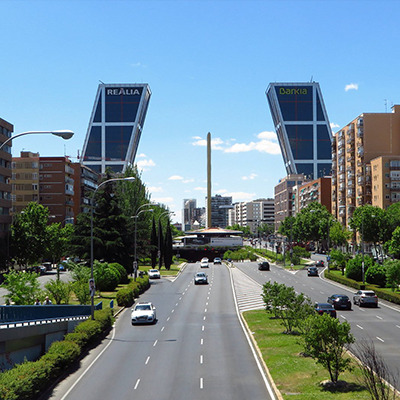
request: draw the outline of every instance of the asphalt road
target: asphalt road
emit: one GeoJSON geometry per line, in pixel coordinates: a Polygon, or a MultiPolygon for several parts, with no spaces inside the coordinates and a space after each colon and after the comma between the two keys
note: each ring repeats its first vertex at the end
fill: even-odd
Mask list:
{"type": "Polygon", "coordinates": [[[141,296],[140,301],[152,301],[156,307],[158,321],[155,325],[141,326],[132,326],[130,320],[130,310],[125,310],[119,315],[115,327],[102,345],[91,351],[82,361],[80,367],[58,384],[46,398],[54,400],[79,399],[91,400],[106,399],[137,399],[180,400],[195,399],[244,400],[242,399],[263,400],[272,398],[237,316],[235,302],[233,297],[229,270],[223,265],[214,266],[210,264],[210,269],[202,269],[209,274],[209,285],[193,285],[194,274],[200,269],[198,263],[187,265],[178,278],[172,282],[165,278],[152,282],[151,288],[141,296]]]}
{"type": "MultiPolygon", "coordinates": [[[[400,343],[400,307],[384,301],[380,300],[378,308],[361,307],[353,305],[351,311],[345,310],[341,311],[337,311],[338,318],[342,321],[348,321],[351,325],[353,334],[357,340],[365,339],[372,340],[376,350],[383,358],[393,373],[399,375],[400,343]]],[[[327,297],[335,293],[342,294],[347,294],[352,301],[355,290],[318,277],[308,277],[306,269],[295,272],[288,271],[276,266],[271,265],[271,271],[258,271],[257,263],[236,263],[237,267],[261,286],[267,281],[283,283],[289,286],[293,286],[298,293],[302,292],[310,297],[313,302],[327,302],[327,297]]],[[[400,390],[400,380],[397,385],[400,390]]],[[[319,268],[320,274],[322,269],[319,268]]]]}

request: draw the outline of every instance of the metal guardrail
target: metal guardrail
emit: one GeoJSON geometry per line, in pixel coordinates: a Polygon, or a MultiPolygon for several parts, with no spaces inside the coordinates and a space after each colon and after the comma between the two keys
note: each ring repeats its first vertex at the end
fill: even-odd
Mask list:
{"type": "MultiPolygon", "coordinates": [[[[57,322],[67,320],[85,319],[91,315],[91,305],[42,305],[38,306],[34,305],[24,306],[9,305],[7,306],[0,306],[0,329],[21,326],[30,326],[38,324],[57,322]]],[[[96,310],[102,309],[102,301],[95,306],[96,310]]]]}

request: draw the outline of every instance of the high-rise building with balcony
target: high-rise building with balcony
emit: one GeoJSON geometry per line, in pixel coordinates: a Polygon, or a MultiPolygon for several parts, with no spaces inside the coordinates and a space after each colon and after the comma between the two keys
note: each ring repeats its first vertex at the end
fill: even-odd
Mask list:
{"type": "Polygon", "coordinates": [[[106,167],[117,173],[125,171],[126,167],[134,162],[146,115],[151,93],[149,85],[145,84],[100,84],[97,93],[82,152],[82,162],[96,172],[105,173],[106,167]]]}
{"type": "Polygon", "coordinates": [[[330,150],[332,135],[328,117],[324,104],[321,90],[319,84],[314,82],[306,83],[270,83],[267,89],[266,94],[285,165],[287,174],[304,174],[308,180],[330,175],[331,169],[331,155],[330,150]]]}
{"type": "MultiPolygon", "coordinates": [[[[232,201],[232,196],[225,196],[217,195],[211,197],[211,226],[214,227],[226,228],[228,225],[228,210],[233,208],[232,201]]],[[[207,203],[207,197],[206,199],[206,205],[207,203]]]]}
{"type": "Polygon", "coordinates": [[[332,145],[332,213],[344,226],[348,226],[355,208],[365,204],[379,205],[384,203],[376,197],[376,204],[374,203],[372,187],[373,187],[371,164],[372,160],[381,157],[396,156],[400,154],[400,105],[395,105],[390,113],[364,113],[360,115],[336,133],[332,145]]]}

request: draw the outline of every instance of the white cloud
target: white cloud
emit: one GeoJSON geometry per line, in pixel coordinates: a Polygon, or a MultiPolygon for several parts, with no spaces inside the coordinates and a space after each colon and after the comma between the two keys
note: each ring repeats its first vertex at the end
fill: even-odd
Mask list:
{"type": "Polygon", "coordinates": [[[330,125],[331,129],[333,130],[340,127],[338,124],[331,122],[330,125]]]}
{"type": "Polygon", "coordinates": [[[147,157],[146,154],[142,153],[141,153],[136,157],[143,158],[147,157]]]}
{"type": "Polygon", "coordinates": [[[167,179],[170,180],[181,180],[185,179],[181,176],[177,175],[172,175],[174,176],[171,176],[167,179]]]}
{"type": "Polygon", "coordinates": [[[226,196],[231,196],[233,202],[237,202],[248,201],[254,200],[256,198],[256,194],[255,193],[237,192],[230,192],[226,189],[222,189],[217,191],[217,194],[220,194],[226,196]]]}
{"type": "Polygon", "coordinates": [[[254,180],[258,175],[254,173],[252,173],[248,176],[244,176],[243,175],[242,180],[254,180]]]}
{"type": "Polygon", "coordinates": [[[276,140],[277,140],[277,136],[275,132],[271,131],[262,131],[264,132],[260,132],[257,136],[259,139],[276,140]]]}
{"type": "Polygon", "coordinates": [[[194,190],[203,192],[207,192],[207,188],[205,187],[195,187],[194,190]]]}
{"type": "Polygon", "coordinates": [[[149,187],[148,190],[151,193],[158,193],[163,192],[163,191],[162,187],[151,186],[153,187],[149,187]]]}
{"type": "Polygon", "coordinates": [[[153,160],[149,159],[145,159],[147,160],[142,160],[137,162],[137,165],[138,169],[145,171],[149,170],[150,166],[151,167],[157,166],[156,165],[153,160]]]}
{"type": "Polygon", "coordinates": [[[358,84],[354,83],[349,83],[351,84],[348,84],[345,86],[345,90],[346,92],[350,90],[358,90],[358,84]]]}
{"type": "MultiPolygon", "coordinates": [[[[221,145],[224,143],[222,139],[218,138],[213,139],[212,137],[211,140],[211,148],[214,150],[223,150],[223,148],[221,145]]],[[[204,147],[207,146],[207,141],[206,139],[202,139],[199,137],[195,137],[195,142],[192,143],[192,145],[196,146],[200,146],[204,147]]]]}
{"type": "Polygon", "coordinates": [[[235,144],[229,148],[225,149],[224,152],[229,153],[239,153],[253,151],[257,151],[262,153],[273,154],[282,154],[278,143],[274,142],[270,140],[260,140],[259,142],[239,143],[235,144]]]}

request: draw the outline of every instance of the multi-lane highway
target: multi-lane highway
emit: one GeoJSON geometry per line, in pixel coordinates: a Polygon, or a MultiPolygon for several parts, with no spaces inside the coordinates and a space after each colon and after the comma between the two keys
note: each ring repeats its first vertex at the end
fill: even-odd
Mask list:
{"type": "MultiPolygon", "coordinates": [[[[273,395],[268,383],[261,370],[237,315],[237,309],[232,290],[230,272],[225,265],[210,265],[210,269],[201,269],[209,274],[209,285],[193,285],[193,276],[200,268],[197,263],[187,265],[177,279],[171,281],[165,278],[152,282],[151,288],[141,297],[139,301],[152,301],[156,307],[158,321],[155,325],[143,326],[132,326],[130,320],[130,310],[125,310],[119,315],[115,327],[102,345],[91,351],[82,361],[80,367],[55,387],[47,398],[55,400],[78,399],[151,399],[174,400],[200,399],[259,400],[272,399],[273,395]]],[[[248,264],[249,271],[255,266],[248,264]]]]}
{"type": "MultiPolygon", "coordinates": [[[[390,369],[396,374],[399,368],[400,350],[400,307],[394,305],[390,303],[379,300],[379,304],[378,308],[374,308],[353,306],[351,311],[337,311],[338,318],[342,321],[346,320],[351,324],[353,333],[357,340],[364,339],[372,340],[378,353],[382,355],[390,369]]],[[[261,292],[261,285],[267,281],[283,283],[289,286],[293,286],[298,293],[302,292],[310,297],[313,302],[326,302],[328,297],[334,293],[345,294],[352,300],[355,290],[318,277],[308,277],[306,270],[294,271],[287,271],[272,265],[270,271],[258,271],[256,263],[236,263],[236,267],[242,271],[246,276],[252,279],[254,284],[253,293],[257,292],[257,286],[261,292]]]]}

